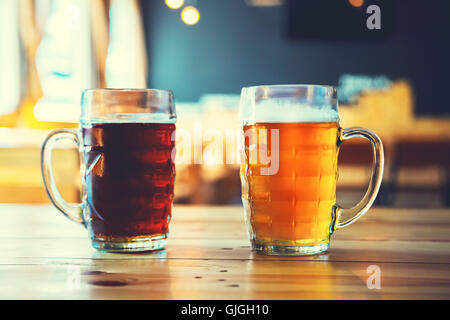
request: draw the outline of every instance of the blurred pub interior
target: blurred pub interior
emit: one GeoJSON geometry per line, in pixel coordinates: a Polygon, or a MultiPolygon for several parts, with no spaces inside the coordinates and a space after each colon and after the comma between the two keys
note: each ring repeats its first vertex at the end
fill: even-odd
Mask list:
{"type": "MultiPolygon", "coordinates": [[[[382,206],[411,207],[433,207],[450,206],[450,120],[448,78],[450,21],[448,1],[390,0],[88,0],[1,0],[0,9],[0,203],[48,203],[39,168],[40,145],[49,130],[57,128],[76,128],[80,109],[79,102],[82,89],[95,87],[158,88],[174,90],[178,115],[177,128],[192,132],[195,123],[224,135],[227,129],[239,129],[238,110],[240,87],[263,84],[326,84],[338,86],[342,127],[361,126],[371,129],[381,136],[385,146],[386,160],[384,181],[376,204],[382,206]],[[375,5],[380,9],[380,29],[368,29],[369,7],[375,5]]],[[[200,164],[178,164],[175,187],[176,203],[215,204],[240,204],[239,164],[225,164],[225,160],[200,164]]],[[[367,185],[371,160],[370,145],[356,141],[342,145],[339,160],[338,202],[346,207],[361,199],[367,185]]],[[[73,145],[60,142],[54,156],[56,180],[63,196],[74,203],[79,197],[79,166],[77,152],[73,145]]],[[[203,148],[222,142],[212,137],[203,137],[203,148]]]]}

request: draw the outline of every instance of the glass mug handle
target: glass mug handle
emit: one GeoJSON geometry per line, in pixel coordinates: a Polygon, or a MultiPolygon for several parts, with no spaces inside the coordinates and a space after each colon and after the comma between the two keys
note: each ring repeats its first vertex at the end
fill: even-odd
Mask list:
{"type": "Polygon", "coordinates": [[[338,141],[339,146],[344,142],[350,139],[358,137],[366,139],[371,143],[373,150],[373,161],[372,174],[369,182],[369,186],[362,200],[352,208],[342,208],[337,205],[336,208],[336,222],[334,228],[336,230],[347,226],[353,223],[361,217],[367,212],[374,202],[380,187],[382,179],[384,167],[384,154],[382,141],[375,133],[367,129],[361,128],[342,129],[338,141]]]}
{"type": "Polygon", "coordinates": [[[43,142],[41,149],[41,171],[45,188],[49,198],[53,205],[67,217],[72,220],[83,225],[84,225],[83,212],[83,207],[82,203],[71,204],[64,200],[57,188],[53,174],[52,161],[52,154],[55,143],[59,140],[70,140],[74,142],[79,146],[79,139],[76,130],[68,129],[59,129],[61,130],[52,131],[43,142]]]}

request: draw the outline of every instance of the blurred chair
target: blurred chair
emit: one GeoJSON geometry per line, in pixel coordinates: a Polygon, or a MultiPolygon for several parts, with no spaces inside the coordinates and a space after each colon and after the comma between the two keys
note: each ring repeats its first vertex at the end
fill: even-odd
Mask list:
{"type": "MultiPolygon", "coordinates": [[[[49,131],[43,130],[17,129],[0,128],[0,203],[48,203],[49,201],[44,188],[39,164],[40,162],[40,144],[49,131]]],[[[62,196],[69,202],[79,202],[80,196],[80,187],[78,151],[72,144],[62,141],[57,143],[57,147],[53,154],[54,161],[53,162],[55,179],[62,196]]]]}
{"type": "Polygon", "coordinates": [[[441,196],[443,202],[446,206],[450,206],[450,139],[440,140],[419,139],[409,138],[401,138],[394,144],[392,164],[390,170],[390,190],[394,199],[397,197],[400,191],[405,191],[409,193],[426,192],[438,192],[441,196]],[[432,168],[440,170],[439,179],[436,184],[432,185],[426,184],[416,184],[408,183],[408,185],[401,184],[399,181],[399,172],[404,169],[409,170],[411,174],[417,174],[425,168],[432,168]]]}

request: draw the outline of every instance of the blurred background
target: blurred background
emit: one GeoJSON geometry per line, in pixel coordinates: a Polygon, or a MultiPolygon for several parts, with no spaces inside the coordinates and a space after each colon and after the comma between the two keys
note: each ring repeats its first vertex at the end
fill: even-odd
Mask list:
{"type": "MultiPolygon", "coordinates": [[[[40,145],[50,130],[57,128],[76,128],[80,110],[80,97],[82,89],[98,87],[156,88],[174,90],[178,115],[177,128],[192,132],[194,123],[200,123],[205,131],[210,129],[225,135],[226,130],[239,129],[238,110],[240,89],[244,86],[267,84],[325,84],[338,86],[341,123],[342,127],[363,126],[380,134],[385,146],[386,162],[384,181],[376,205],[410,207],[435,207],[450,206],[450,115],[448,91],[449,57],[448,33],[450,29],[448,1],[391,0],[48,0],[0,0],[0,203],[48,203],[39,169],[40,145]]],[[[177,164],[175,203],[216,204],[240,204],[239,166],[235,163],[227,164],[225,158],[221,161],[199,164],[177,164]]],[[[372,155],[370,146],[361,141],[346,142],[341,148],[339,159],[338,203],[345,206],[353,205],[362,197],[368,182],[372,155]]],[[[54,155],[56,181],[64,198],[74,202],[79,200],[79,166],[77,152],[73,145],[60,143],[54,155]]],[[[202,136],[203,149],[216,142],[214,137],[202,136]]]]}

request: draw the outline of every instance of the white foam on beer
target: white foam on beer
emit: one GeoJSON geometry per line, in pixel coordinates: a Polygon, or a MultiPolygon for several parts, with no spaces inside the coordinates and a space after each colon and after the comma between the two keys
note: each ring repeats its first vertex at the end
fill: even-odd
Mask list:
{"type": "Polygon", "coordinates": [[[247,111],[247,115],[242,118],[243,122],[280,123],[298,123],[321,122],[339,122],[339,116],[337,110],[330,105],[313,105],[287,101],[262,101],[256,105],[252,111],[247,111]]]}
{"type": "Polygon", "coordinates": [[[87,124],[110,123],[147,123],[168,124],[172,124],[176,122],[176,117],[165,114],[151,113],[115,113],[111,114],[108,114],[104,116],[97,116],[87,120],[81,119],[82,124],[87,124]]]}

